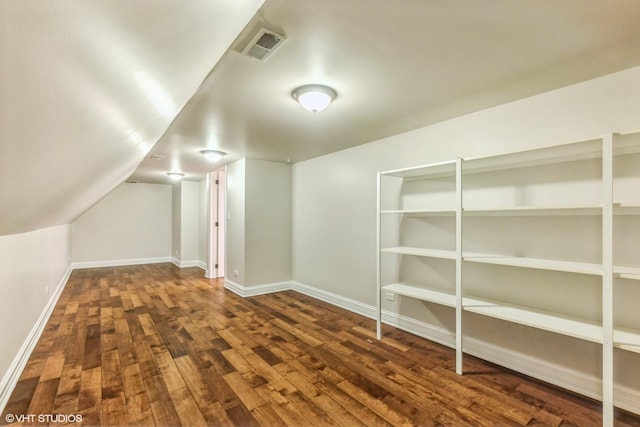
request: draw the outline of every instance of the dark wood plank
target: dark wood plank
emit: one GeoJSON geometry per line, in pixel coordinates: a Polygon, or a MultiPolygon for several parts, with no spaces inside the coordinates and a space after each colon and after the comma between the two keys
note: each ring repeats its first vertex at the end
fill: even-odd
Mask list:
{"type": "Polygon", "coordinates": [[[59,378],[57,378],[44,381],[40,381],[36,387],[28,409],[28,414],[51,414],[53,409],[58,386],[59,384],[59,378]]]}
{"type": "Polygon", "coordinates": [[[128,424],[127,411],[127,406],[124,394],[125,393],[121,392],[114,395],[112,394],[107,398],[103,398],[102,402],[101,423],[110,426],[122,426],[128,424]]]}
{"type": "Polygon", "coordinates": [[[148,396],[151,409],[155,423],[159,424],[174,425],[180,425],[180,419],[164,382],[160,375],[149,377],[145,377],[144,381],[148,396]]]}

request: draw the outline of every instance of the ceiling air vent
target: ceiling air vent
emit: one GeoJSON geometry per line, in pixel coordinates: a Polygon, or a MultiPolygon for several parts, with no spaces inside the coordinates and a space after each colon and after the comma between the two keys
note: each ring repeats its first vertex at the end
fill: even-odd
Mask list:
{"type": "Polygon", "coordinates": [[[262,61],[266,60],[280,44],[286,40],[284,36],[262,27],[255,36],[251,40],[244,49],[242,53],[252,58],[258,59],[262,61]]]}

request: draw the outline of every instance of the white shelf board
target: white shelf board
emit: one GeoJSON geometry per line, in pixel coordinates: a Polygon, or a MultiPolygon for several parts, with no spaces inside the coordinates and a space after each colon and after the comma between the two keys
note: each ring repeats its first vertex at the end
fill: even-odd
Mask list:
{"type": "MultiPolygon", "coordinates": [[[[571,261],[521,257],[516,257],[497,255],[473,253],[464,253],[462,258],[466,261],[471,262],[529,268],[566,272],[595,275],[599,276],[603,274],[602,264],[571,261]]],[[[640,280],[640,267],[624,266],[617,266],[613,266],[613,271],[616,277],[634,280],[640,280]]]]}
{"type": "MultiPolygon", "coordinates": [[[[519,306],[471,297],[463,297],[463,310],[487,316],[552,332],[598,343],[602,343],[602,329],[599,323],[519,306]]],[[[402,282],[382,286],[383,291],[455,308],[456,303],[454,294],[445,290],[402,282]]],[[[617,327],[614,331],[614,346],[623,350],[640,353],[640,331],[627,328],[617,327]]]]}
{"type": "Polygon", "coordinates": [[[522,257],[517,257],[494,255],[470,254],[464,254],[464,261],[491,264],[519,267],[577,273],[595,275],[602,275],[603,270],[601,264],[559,260],[522,257]]]}
{"type": "Polygon", "coordinates": [[[634,280],[640,280],[640,267],[620,266],[614,266],[613,271],[616,276],[622,278],[634,280]]]}
{"type": "Polygon", "coordinates": [[[535,216],[594,215],[602,215],[602,206],[596,205],[567,205],[565,206],[518,206],[488,207],[476,208],[472,207],[463,209],[464,215],[477,216],[535,216]]]}
{"type": "Polygon", "coordinates": [[[415,217],[438,216],[451,216],[455,215],[456,209],[434,209],[432,210],[383,210],[379,212],[384,215],[396,214],[400,214],[404,215],[408,217],[415,217]]]}
{"type": "Polygon", "coordinates": [[[614,203],[613,208],[614,206],[614,215],[640,215],[640,203],[634,202],[622,202],[618,203],[614,203]]]}
{"type": "Polygon", "coordinates": [[[624,279],[635,280],[640,280],[640,275],[638,274],[631,274],[623,273],[620,273],[616,274],[616,277],[624,279]]]}
{"type": "Polygon", "coordinates": [[[392,170],[380,172],[380,176],[389,176],[407,179],[408,180],[433,179],[434,178],[449,176],[454,176],[456,168],[456,160],[448,161],[424,165],[415,167],[392,170]]]}
{"type": "Polygon", "coordinates": [[[453,293],[440,289],[423,286],[401,282],[402,283],[395,283],[383,286],[382,290],[386,292],[410,297],[451,307],[455,307],[456,303],[455,295],[453,293]]]}
{"type": "MultiPolygon", "coordinates": [[[[561,315],[555,313],[547,312],[499,302],[468,297],[464,297],[463,302],[464,310],[487,316],[552,332],[598,343],[602,343],[602,328],[600,323],[561,315]]],[[[614,331],[614,346],[623,350],[640,353],[640,331],[628,328],[616,327],[614,331]]]]}
{"type": "Polygon", "coordinates": [[[614,347],[633,352],[640,353],[640,331],[627,328],[618,327],[614,329],[613,340],[614,338],[614,347]]]}
{"type": "Polygon", "coordinates": [[[552,164],[562,163],[572,161],[598,158],[602,156],[602,139],[589,140],[566,144],[500,155],[464,159],[463,170],[464,174],[471,173],[479,173],[552,164]]]}
{"type": "MultiPolygon", "coordinates": [[[[479,216],[513,216],[517,215],[528,216],[565,216],[601,215],[603,206],[594,204],[592,205],[576,205],[554,206],[513,206],[491,207],[465,207],[463,210],[466,215],[479,216]]],[[[614,215],[640,215],[640,204],[636,203],[614,203],[614,215]]]]}
{"type": "Polygon", "coordinates": [[[613,151],[616,156],[628,154],[634,154],[640,152],[640,132],[636,130],[634,131],[628,132],[614,135],[614,142],[613,151]]]}
{"type": "Polygon", "coordinates": [[[452,250],[429,249],[412,247],[390,247],[381,249],[382,252],[426,257],[448,259],[456,259],[456,252],[452,250]]]}
{"type": "Polygon", "coordinates": [[[640,208],[640,202],[620,201],[622,202],[614,202],[614,207],[617,208],[625,208],[623,209],[630,208],[640,208]]]}
{"type": "Polygon", "coordinates": [[[553,313],[487,300],[465,297],[463,301],[464,310],[507,321],[586,340],[598,343],[602,343],[602,328],[598,323],[570,317],[563,316],[553,313]]]}
{"type": "MultiPolygon", "coordinates": [[[[479,173],[560,163],[590,159],[602,158],[602,138],[587,140],[513,153],[464,159],[463,170],[465,174],[479,173]]],[[[614,135],[613,155],[617,156],[640,153],[640,132],[634,132],[624,135],[614,135]]]]}

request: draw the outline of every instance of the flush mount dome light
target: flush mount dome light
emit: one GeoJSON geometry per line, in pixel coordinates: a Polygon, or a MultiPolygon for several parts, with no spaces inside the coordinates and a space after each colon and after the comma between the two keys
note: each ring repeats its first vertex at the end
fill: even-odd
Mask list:
{"type": "Polygon", "coordinates": [[[200,153],[209,161],[214,162],[219,160],[227,154],[223,152],[218,150],[212,150],[208,149],[206,150],[201,150],[200,153]]]}
{"type": "Polygon", "coordinates": [[[293,98],[297,100],[302,107],[314,113],[321,111],[327,108],[330,104],[337,96],[337,94],[335,90],[329,87],[321,85],[305,85],[295,89],[292,93],[293,98]]]}
{"type": "Polygon", "coordinates": [[[172,181],[180,181],[184,175],[183,173],[173,172],[167,172],[169,173],[165,173],[169,176],[172,181]]]}

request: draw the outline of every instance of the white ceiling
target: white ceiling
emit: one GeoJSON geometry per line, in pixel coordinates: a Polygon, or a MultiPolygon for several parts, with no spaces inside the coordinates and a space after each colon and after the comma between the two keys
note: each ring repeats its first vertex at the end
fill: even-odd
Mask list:
{"type": "Polygon", "coordinates": [[[0,11],[0,236],[70,222],[123,181],[168,182],[165,172],[178,169],[189,179],[200,179],[205,172],[242,157],[295,162],[367,142],[488,107],[635,66],[640,64],[640,1],[636,0],[386,0],[208,0],[139,0],[132,2],[105,0],[1,0],[0,11]],[[331,108],[314,115],[299,107],[289,95],[296,86],[311,83],[327,84],[339,93],[331,108]],[[265,62],[254,61],[237,53],[262,25],[288,36],[286,42],[265,62]],[[230,153],[219,164],[208,164],[197,151],[213,147],[230,153]],[[152,154],[164,154],[166,160],[149,160],[152,154]]]}
{"type": "Polygon", "coordinates": [[[161,136],[229,46],[262,4],[263,0],[147,0],[125,1],[100,0],[0,0],[0,235],[22,232],[70,222],[119,184],[127,179],[161,136]]]}
{"type": "Polygon", "coordinates": [[[186,174],[185,179],[201,179],[203,173],[245,156],[269,160],[297,162],[468,113],[606,74],[640,64],[640,2],[636,0],[563,0],[549,1],[475,0],[440,1],[426,0],[326,0],[320,1],[268,0],[226,53],[130,179],[145,182],[167,182],[166,171],[175,170],[186,174]],[[329,109],[314,115],[299,107],[291,96],[292,89],[304,84],[324,84],[333,87],[340,95],[329,109]],[[253,60],[239,53],[262,25],[289,38],[264,62],[253,60]],[[221,163],[209,164],[198,153],[203,148],[221,149],[229,154],[221,163]],[[167,156],[163,161],[150,160],[151,153],[167,156]]]}

